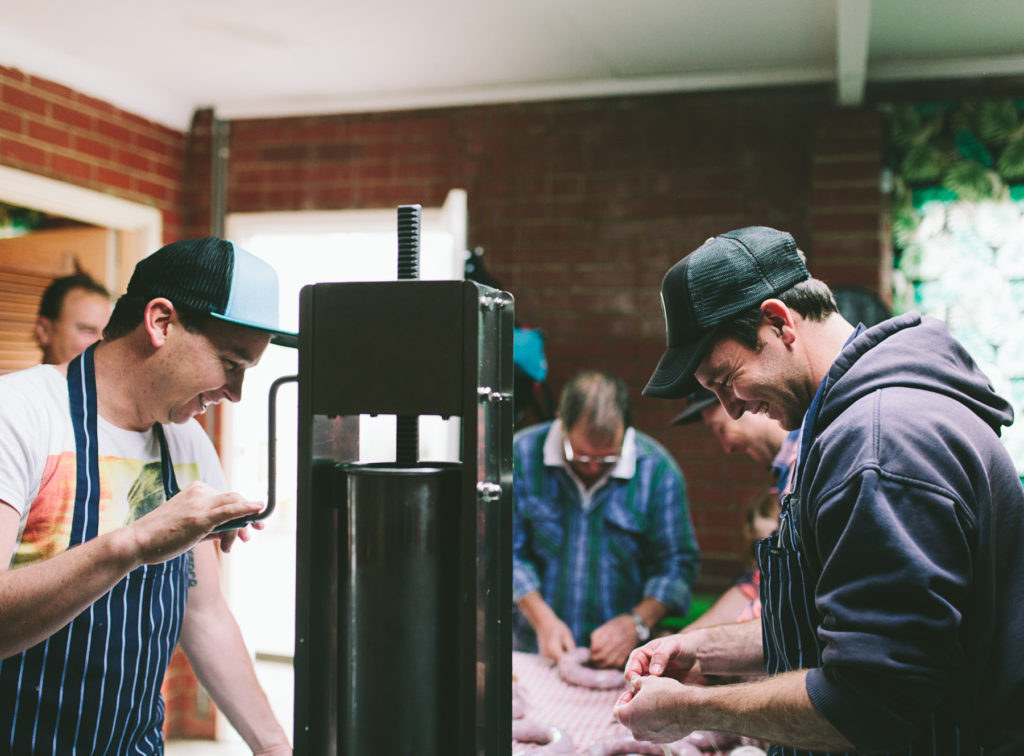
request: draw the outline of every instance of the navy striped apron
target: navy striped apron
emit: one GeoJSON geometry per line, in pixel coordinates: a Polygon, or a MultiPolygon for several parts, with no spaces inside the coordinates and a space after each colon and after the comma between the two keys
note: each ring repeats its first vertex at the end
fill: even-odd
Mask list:
{"type": "MultiPolygon", "coordinates": [[[[761,572],[760,595],[762,606],[762,639],[767,672],[771,675],[789,671],[822,667],[822,646],[816,632],[824,617],[816,608],[815,595],[817,575],[804,556],[801,534],[801,503],[800,494],[804,461],[813,439],[813,429],[822,393],[820,387],[805,417],[798,457],[790,476],[791,492],[783,496],[778,530],[772,535],[756,544],[758,566],[761,572]]],[[[983,756],[985,749],[965,743],[960,730],[950,715],[933,712],[923,734],[907,749],[891,752],[892,756],[983,756]]],[[[811,752],[790,747],[772,746],[768,756],[846,756],[845,752],[811,752]]]]}
{"type": "MultiPolygon", "coordinates": [[[[757,560],[761,574],[760,589],[763,644],[767,672],[771,675],[793,670],[821,667],[821,649],[816,630],[822,618],[815,608],[814,597],[814,582],[809,580],[794,525],[796,494],[790,493],[783,497],[779,525],[775,534],[757,543],[757,560]]],[[[809,752],[787,747],[773,746],[768,753],[772,756],[803,756],[809,752]]]]}
{"type": "MultiPolygon", "coordinates": [[[[35,646],[0,663],[0,751],[18,756],[43,754],[88,756],[134,754],[149,756],[163,753],[163,702],[159,689],[180,633],[189,583],[190,551],[167,562],[138,567],[58,632],[35,646]]],[[[67,376],[71,414],[76,444],[76,492],[69,548],[97,536],[100,493],[96,395],[92,347],[69,364],[67,376]]],[[[158,423],[153,427],[160,446],[161,479],[166,500],[179,491],[162,428],[158,423]]]]}

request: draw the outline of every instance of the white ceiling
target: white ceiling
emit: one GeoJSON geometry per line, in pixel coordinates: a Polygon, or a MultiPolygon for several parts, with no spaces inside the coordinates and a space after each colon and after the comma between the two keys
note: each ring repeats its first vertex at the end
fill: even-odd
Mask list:
{"type": "Polygon", "coordinates": [[[1024,2],[1018,0],[424,0],[49,0],[0,0],[0,64],[50,79],[176,129],[187,130],[194,108],[212,106],[223,119],[398,109],[587,96],[731,88],[786,83],[835,82],[840,104],[859,104],[866,81],[1024,74],[1024,2]]]}

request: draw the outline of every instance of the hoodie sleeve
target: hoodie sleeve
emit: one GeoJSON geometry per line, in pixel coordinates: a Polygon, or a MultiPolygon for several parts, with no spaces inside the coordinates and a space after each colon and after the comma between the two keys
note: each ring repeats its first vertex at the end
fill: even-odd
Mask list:
{"type": "Polygon", "coordinates": [[[945,490],[928,482],[886,472],[876,465],[864,465],[821,501],[812,516],[816,552],[822,568],[815,598],[823,618],[818,634],[824,646],[822,667],[808,671],[807,690],[817,709],[860,750],[872,752],[898,749],[910,743],[948,688],[947,667],[963,653],[958,641],[961,613],[971,584],[970,513],[945,490]]]}

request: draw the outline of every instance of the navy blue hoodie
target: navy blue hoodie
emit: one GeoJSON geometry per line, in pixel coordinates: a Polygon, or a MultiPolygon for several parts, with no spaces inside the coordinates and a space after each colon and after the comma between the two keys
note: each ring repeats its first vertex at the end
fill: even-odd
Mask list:
{"type": "Polygon", "coordinates": [[[1013,412],[942,322],[910,312],[857,334],[842,350],[825,378],[813,423],[800,475],[796,524],[813,593],[821,667],[809,670],[806,688],[817,709],[862,752],[977,753],[994,756],[1024,753],[1024,491],[1014,465],[998,436],[1013,420],[1013,412]]]}

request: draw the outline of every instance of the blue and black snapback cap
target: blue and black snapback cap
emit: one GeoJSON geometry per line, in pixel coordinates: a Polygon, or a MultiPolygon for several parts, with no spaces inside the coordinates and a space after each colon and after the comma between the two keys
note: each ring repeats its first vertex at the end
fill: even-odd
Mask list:
{"type": "Polygon", "coordinates": [[[268,332],[273,343],[297,347],[297,334],[279,329],[279,289],[277,273],[269,264],[230,241],[215,237],[176,241],[163,247],[139,262],[136,266],[127,288],[127,295],[168,298],[174,304],[193,309],[231,323],[268,332]]]}

